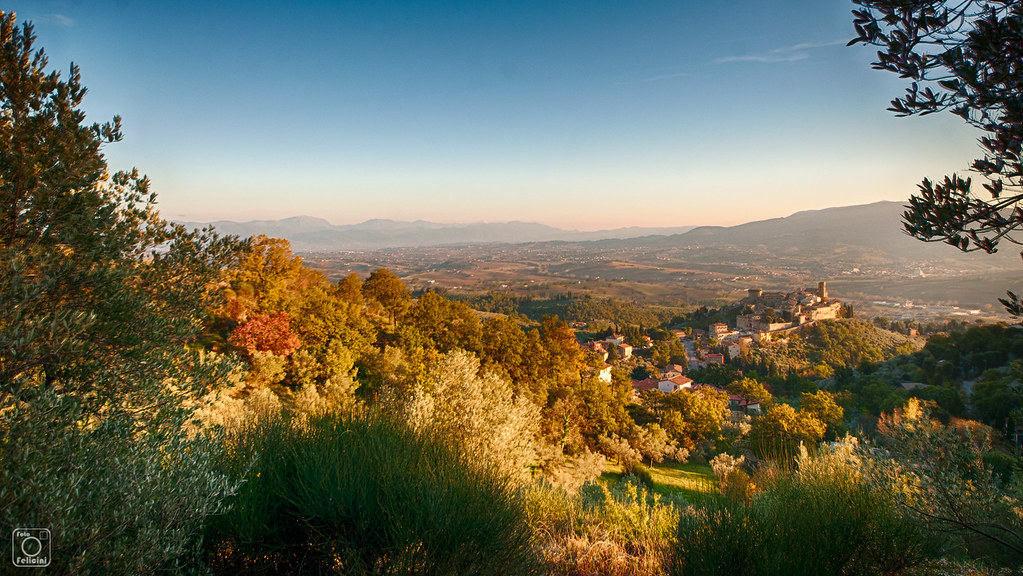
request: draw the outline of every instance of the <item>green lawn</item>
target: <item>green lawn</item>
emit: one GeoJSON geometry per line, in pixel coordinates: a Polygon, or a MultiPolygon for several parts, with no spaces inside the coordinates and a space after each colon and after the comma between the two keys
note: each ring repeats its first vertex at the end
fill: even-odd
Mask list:
{"type": "MultiPolygon", "coordinates": [[[[711,468],[708,464],[679,463],[672,462],[658,464],[648,468],[654,483],[653,491],[664,496],[682,495],[691,501],[698,501],[716,498],[718,494],[716,484],[711,468]]],[[[601,476],[601,481],[607,483],[620,479],[623,475],[623,469],[619,466],[613,466],[601,476]]]]}

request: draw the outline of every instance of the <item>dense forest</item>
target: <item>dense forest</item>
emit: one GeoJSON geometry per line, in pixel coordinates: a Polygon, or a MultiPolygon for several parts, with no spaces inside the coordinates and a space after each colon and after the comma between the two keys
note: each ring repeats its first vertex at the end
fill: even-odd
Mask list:
{"type": "Polygon", "coordinates": [[[190,231],[161,219],[147,179],[135,171],[110,174],[101,148],[120,139],[119,121],[88,126],[80,109],[85,90],[74,66],[66,77],[46,70],[46,57],[34,47],[33,29],[2,12],[0,151],[0,516],[8,530],[29,527],[49,529],[48,565],[57,573],[633,574],[922,574],[1019,567],[1023,561],[1023,519],[1016,429],[1023,421],[1023,337],[1016,326],[990,325],[913,337],[855,318],[821,322],[783,338],[750,345],[727,363],[687,372],[693,386],[670,392],[633,386],[689,359],[679,333],[693,340],[698,356],[723,345],[698,333],[734,312],[701,308],[667,314],[616,300],[564,298],[546,302],[456,301],[432,291],[414,294],[386,268],[333,281],[303,264],[282,239],[221,237],[213,230],[190,231]],[[597,322],[637,344],[636,354],[605,357],[584,349],[569,322],[597,322]],[[696,489],[671,487],[662,478],[679,471],[696,476],[696,489]]]}
{"type": "Polygon", "coordinates": [[[679,310],[674,308],[642,306],[632,301],[613,298],[594,298],[588,295],[580,296],[567,293],[551,298],[538,298],[527,296],[519,296],[502,292],[490,292],[469,296],[460,295],[456,298],[478,311],[499,313],[511,316],[517,315],[536,321],[541,320],[544,315],[556,316],[570,323],[586,323],[597,329],[621,325],[635,325],[656,326],[672,318],[679,310]]]}

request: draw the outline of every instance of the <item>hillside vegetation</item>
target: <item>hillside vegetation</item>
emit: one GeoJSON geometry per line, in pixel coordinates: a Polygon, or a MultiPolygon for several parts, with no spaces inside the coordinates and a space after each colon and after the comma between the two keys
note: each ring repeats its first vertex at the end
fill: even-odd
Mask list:
{"type": "MultiPolygon", "coordinates": [[[[692,384],[672,392],[633,386],[632,376],[685,360],[688,351],[676,333],[695,335],[726,311],[690,307],[667,319],[628,302],[566,299],[564,313],[617,321],[660,319],[659,326],[622,325],[639,358],[585,351],[565,319],[538,309],[539,318],[484,313],[432,290],[416,293],[386,267],[332,279],[304,264],[284,239],[220,237],[214,230],[188,230],[161,220],[147,180],[135,171],[111,174],[101,149],[120,138],[119,122],[85,126],[79,75],[51,73],[29,27],[0,11],[0,137],[5,141],[0,157],[0,359],[0,519],[12,532],[12,564],[74,574],[735,574],[892,574],[1013,569],[1023,564],[1020,463],[1010,439],[1020,418],[1020,334],[1014,327],[990,326],[933,337],[924,345],[859,321],[824,322],[761,349],[775,360],[764,372],[752,351],[746,360],[691,372],[692,384]],[[909,391],[900,384],[907,375],[927,383],[909,391]]],[[[717,346],[704,336],[694,346],[717,346]]]]}

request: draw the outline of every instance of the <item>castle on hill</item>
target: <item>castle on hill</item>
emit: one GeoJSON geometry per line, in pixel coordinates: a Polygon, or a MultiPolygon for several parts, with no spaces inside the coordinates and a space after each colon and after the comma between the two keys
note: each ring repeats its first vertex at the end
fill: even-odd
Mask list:
{"type": "Polygon", "coordinates": [[[789,293],[781,292],[765,292],[760,289],[748,289],[748,296],[741,302],[747,309],[737,317],[736,326],[739,331],[750,332],[772,332],[800,326],[817,321],[838,318],[841,308],[841,302],[828,297],[826,282],[821,281],[816,289],[810,288],[789,293]]]}

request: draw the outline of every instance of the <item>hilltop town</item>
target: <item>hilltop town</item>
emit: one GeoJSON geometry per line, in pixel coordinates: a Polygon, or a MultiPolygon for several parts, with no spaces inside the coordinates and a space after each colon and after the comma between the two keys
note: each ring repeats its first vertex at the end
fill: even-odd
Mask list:
{"type": "MultiPolygon", "coordinates": [[[[736,318],[736,330],[741,333],[750,333],[760,338],[767,336],[771,333],[805,325],[820,320],[835,319],[839,317],[842,306],[840,301],[829,299],[826,282],[821,281],[816,290],[806,289],[790,293],[778,292],[765,292],[760,289],[749,289],[747,297],[742,301],[745,311],[736,318]]],[[[732,333],[720,324],[711,325],[711,333],[715,339],[724,340],[732,333]]]]}
{"type": "MultiPolygon", "coordinates": [[[[816,287],[789,292],[776,291],[768,292],[758,288],[749,289],[746,296],[739,304],[741,311],[737,316],[734,327],[722,322],[710,323],[706,330],[689,328],[672,330],[672,334],[684,348],[684,361],[668,363],[659,368],[656,375],[632,379],[632,387],[635,394],[645,391],[656,390],[667,393],[704,386],[686,375],[690,371],[701,370],[713,365],[723,365],[729,360],[738,358],[743,351],[755,343],[764,344],[789,332],[819,321],[837,319],[843,315],[843,305],[841,301],[829,297],[827,283],[822,281],[816,287]]],[[[633,358],[635,347],[626,342],[623,336],[613,333],[600,340],[593,340],[583,343],[580,347],[603,359],[604,365],[596,374],[601,381],[611,382],[613,365],[609,361],[628,361],[633,358]]],[[[728,394],[732,412],[760,412],[759,401],[734,394],[728,394]]],[[[643,348],[649,348],[653,345],[649,336],[642,336],[643,348]]]]}

